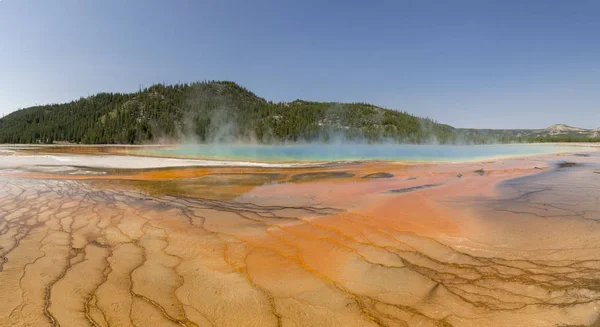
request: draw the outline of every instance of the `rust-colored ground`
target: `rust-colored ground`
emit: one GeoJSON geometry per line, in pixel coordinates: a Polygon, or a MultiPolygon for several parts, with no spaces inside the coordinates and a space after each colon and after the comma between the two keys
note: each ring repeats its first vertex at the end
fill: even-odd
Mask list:
{"type": "Polygon", "coordinates": [[[0,178],[0,326],[445,326],[580,326],[597,324],[600,296],[600,231],[597,226],[600,174],[595,173],[596,158],[576,158],[585,164],[564,170],[552,168],[555,156],[540,160],[524,159],[477,163],[416,166],[382,163],[296,169],[221,168],[167,169],[110,173],[97,176],[64,176],[34,172],[4,172],[0,178]]]}

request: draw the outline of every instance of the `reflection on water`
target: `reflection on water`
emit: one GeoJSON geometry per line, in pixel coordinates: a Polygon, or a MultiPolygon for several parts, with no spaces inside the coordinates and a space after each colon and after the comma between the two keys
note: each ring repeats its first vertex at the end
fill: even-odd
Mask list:
{"type": "Polygon", "coordinates": [[[593,162],[579,162],[575,160],[554,163],[557,169],[530,176],[518,178],[501,183],[500,188],[503,193],[510,197],[495,201],[489,205],[498,210],[508,208],[521,214],[525,214],[542,218],[564,218],[579,219],[600,220],[600,174],[594,173],[600,168],[600,164],[593,162]]]}
{"type": "MultiPolygon", "coordinates": [[[[125,326],[341,326],[582,326],[597,323],[600,297],[600,233],[597,222],[600,217],[600,176],[594,157],[569,157],[569,161],[581,163],[503,182],[491,192],[489,186],[516,173],[503,162],[485,165],[484,174],[473,173],[482,165],[413,168],[410,172],[379,170],[381,178],[361,178],[369,174],[356,168],[303,172],[213,173],[192,179],[153,181],[83,181],[0,176],[0,325],[125,326]],[[139,191],[164,185],[163,193],[139,191]],[[208,196],[220,190],[229,190],[231,196],[208,196]]],[[[537,172],[533,162],[525,173],[537,172]]]]}

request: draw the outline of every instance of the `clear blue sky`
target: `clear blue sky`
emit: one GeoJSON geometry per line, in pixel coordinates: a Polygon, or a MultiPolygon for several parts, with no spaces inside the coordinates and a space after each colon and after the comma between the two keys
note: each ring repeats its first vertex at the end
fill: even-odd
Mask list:
{"type": "Polygon", "coordinates": [[[558,122],[589,128],[600,128],[600,1],[485,1],[426,1],[240,1],[126,0],[0,0],[0,113],[6,114],[18,108],[39,104],[68,101],[102,91],[133,91],[157,82],[170,83],[208,79],[233,80],[272,101],[290,101],[298,98],[323,101],[361,101],[401,110],[461,127],[512,128],[541,128],[558,122]]]}

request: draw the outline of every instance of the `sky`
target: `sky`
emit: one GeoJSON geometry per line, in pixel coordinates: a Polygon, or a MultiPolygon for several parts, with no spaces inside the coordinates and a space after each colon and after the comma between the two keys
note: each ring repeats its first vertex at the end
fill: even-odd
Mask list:
{"type": "Polygon", "coordinates": [[[600,128],[600,1],[509,0],[437,1],[422,0],[410,1],[295,1],[279,0],[267,1],[101,0],[0,0],[0,115],[37,104],[66,102],[100,92],[128,92],[157,83],[172,83],[205,80],[229,80],[237,82],[268,100],[291,101],[298,99],[321,101],[367,102],[429,118],[458,127],[489,128],[543,128],[558,122],[585,128],[600,128]]]}

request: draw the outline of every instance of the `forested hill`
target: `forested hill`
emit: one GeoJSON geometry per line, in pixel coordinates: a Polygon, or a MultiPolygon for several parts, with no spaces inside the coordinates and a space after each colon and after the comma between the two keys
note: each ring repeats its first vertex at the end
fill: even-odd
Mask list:
{"type": "Polygon", "coordinates": [[[366,103],[349,103],[297,101],[275,103],[264,99],[233,82],[223,81],[212,81],[188,84],[156,85],[134,93],[102,93],[68,103],[37,106],[19,110],[0,119],[0,143],[52,143],[58,141],[93,144],[139,144],[173,142],[249,142],[269,143],[292,142],[325,142],[340,138],[368,142],[387,141],[409,143],[491,143],[519,141],[531,142],[582,141],[600,141],[600,129],[588,130],[560,124],[537,130],[511,130],[459,129],[402,112],[382,108],[366,103]]]}
{"type": "Polygon", "coordinates": [[[415,143],[432,141],[451,142],[456,138],[454,128],[404,113],[364,103],[328,103],[297,100],[292,102],[276,103],[264,99],[233,82],[221,81],[213,81],[188,84],[156,85],[135,93],[102,93],[68,103],[37,106],[19,110],[0,119],[0,143],[52,143],[58,141],[94,144],[134,144],[184,141],[215,142],[250,141],[266,143],[305,141],[327,141],[338,137],[373,142],[382,140],[415,143]]]}

